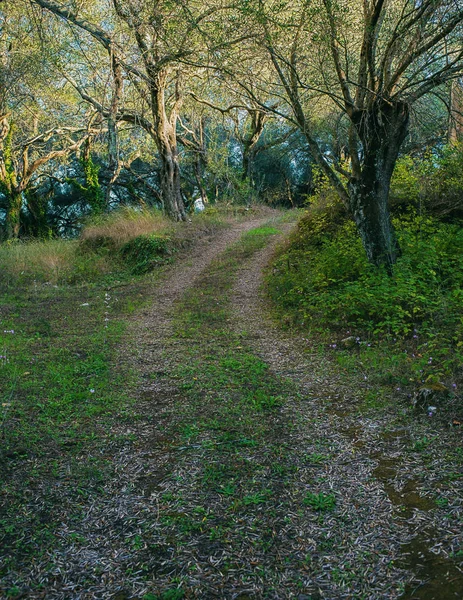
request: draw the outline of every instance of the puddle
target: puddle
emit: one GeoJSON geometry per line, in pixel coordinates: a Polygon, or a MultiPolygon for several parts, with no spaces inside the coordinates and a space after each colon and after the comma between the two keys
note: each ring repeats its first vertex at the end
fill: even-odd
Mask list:
{"type": "Polygon", "coordinates": [[[415,538],[409,543],[402,546],[402,557],[397,566],[407,569],[413,570],[415,574],[415,580],[407,585],[400,600],[460,600],[463,596],[463,574],[458,568],[453,560],[434,553],[428,548],[433,544],[427,535],[423,535],[415,538]]]}
{"type": "MultiPolygon", "coordinates": [[[[432,535],[427,533],[418,536],[409,543],[402,546],[400,557],[397,561],[397,566],[412,571],[415,579],[405,587],[404,593],[400,596],[400,600],[463,600],[463,575],[454,560],[434,553],[430,549],[433,545],[432,535]]],[[[373,476],[383,484],[384,489],[393,505],[401,508],[401,516],[407,519],[413,515],[413,510],[429,511],[436,508],[435,502],[432,498],[421,496],[418,490],[420,485],[419,479],[408,479],[400,490],[395,489],[394,482],[400,473],[400,459],[386,457],[379,449],[368,455],[377,461],[377,466],[372,472],[373,476]]],[[[406,427],[380,433],[380,438],[390,447],[406,443],[410,438],[410,432],[406,427]]],[[[341,430],[352,442],[353,446],[361,447],[365,444],[360,438],[363,431],[362,427],[352,425],[341,430]]]]}
{"type": "Polygon", "coordinates": [[[396,506],[401,506],[403,511],[404,516],[411,516],[413,509],[418,509],[424,511],[435,509],[436,505],[433,500],[425,496],[421,496],[417,490],[420,481],[411,479],[407,481],[400,491],[396,490],[391,481],[394,480],[397,474],[397,461],[383,457],[377,457],[378,465],[373,471],[373,476],[384,484],[384,488],[391,502],[396,506]]]}

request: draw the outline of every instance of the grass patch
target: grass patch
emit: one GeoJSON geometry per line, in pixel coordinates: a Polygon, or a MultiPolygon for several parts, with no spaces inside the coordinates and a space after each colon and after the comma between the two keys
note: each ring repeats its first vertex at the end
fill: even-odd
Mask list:
{"type": "Polygon", "coordinates": [[[268,293],[273,300],[280,318],[288,324],[309,329],[334,355],[342,368],[360,370],[377,384],[396,387],[400,391],[444,381],[451,395],[463,383],[461,367],[463,359],[463,229],[457,224],[443,223],[432,217],[408,214],[394,220],[403,254],[398,261],[392,278],[384,271],[369,265],[354,226],[338,206],[330,204],[324,207],[311,209],[301,221],[298,229],[287,247],[280,252],[267,279],[268,293]]]}
{"type": "MultiPolygon", "coordinates": [[[[53,533],[60,525],[60,508],[75,498],[78,505],[93,496],[101,496],[104,483],[113,475],[113,466],[101,452],[101,447],[111,439],[110,431],[115,418],[122,419],[132,405],[127,391],[132,375],[118,371],[114,364],[115,349],[125,329],[121,320],[124,310],[123,298],[116,304],[117,293],[111,294],[110,304],[102,289],[81,290],[78,296],[75,289],[58,289],[48,286],[38,290],[26,302],[23,296],[8,295],[8,305],[13,310],[2,314],[2,328],[6,326],[11,333],[3,333],[1,342],[3,359],[0,369],[3,384],[0,402],[0,433],[2,440],[0,452],[0,487],[2,498],[0,505],[0,545],[10,550],[0,569],[1,578],[18,564],[33,557],[37,560],[59,542],[53,533]],[[42,499],[42,508],[37,511],[30,509],[31,489],[42,499]]],[[[81,515],[77,511],[72,518],[80,519],[81,515]]]]}
{"type": "Polygon", "coordinates": [[[334,511],[336,504],[336,499],[334,494],[325,494],[321,492],[317,493],[308,492],[303,500],[304,505],[308,506],[316,511],[321,512],[325,512],[334,511]]]}
{"type": "MultiPolygon", "coordinates": [[[[134,251],[134,263],[122,263],[106,246],[91,248],[78,241],[53,240],[48,242],[15,243],[0,245],[0,268],[3,272],[0,288],[0,458],[0,565],[0,580],[14,572],[27,572],[24,565],[58,551],[63,538],[55,535],[65,520],[73,523],[77,529],[85,515],[84,507],[96,502],[104,502],[108,484],[114,478],[115,466],[110,458],[118,449],[134,442],[133,433],[124,431],[123,423],[133,423],[139,418],[130,392],[138,377],[116,360],[126,328],[127,317],[141,307],[148,297],[146,291],[152,286],[154,277],[134,277],[130,270],[148,258],[134,251]]],[[[191,233],[193,239],[225,225],[219,218],[198,219],[179,227],[175,243],[180,247],[191,233]]],[[[157,237],[154,252],[161,254],[157,237]]],[[[128,244],[139,244],[134,237],[128,244]]],[[[5,591],[0,583],[0,595],[5,591]]]]}

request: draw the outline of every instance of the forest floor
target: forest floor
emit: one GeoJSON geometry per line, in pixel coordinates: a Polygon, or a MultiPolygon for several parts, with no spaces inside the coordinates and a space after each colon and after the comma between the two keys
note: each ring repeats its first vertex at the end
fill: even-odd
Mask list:
{"type": "Polygon", "coordinates": [[[443,600],[461,598],[463,548],[462,431],[413,412],[390,395],[372,403],[364,373],[347,374],[307,337],[283,330],[273,320],[261,288],[263,273],[277,247],[293,225],[278,215],[241,222],[197,245],[185,260],[176,262],[142,292],[150,301],[130,316],[130,324],[116,353],[117,385],[127,388],[132,402],[109,419],[96,416],[94,440],[71,459],[92,470],[80,494],[62,455],[53,456],[53,471],[34,484],[30,495],[20,492],[21,468],[13,477],[5,495],[25,514],[44,511],[43,526],[49,530],[51,541],[42,536],[35,552],[20,552],[14,527],[9,533],[15,558],[4,563],[0,591],[4,598],[176,600],[180,598],[254,600],[263,598],[443,600]]]}

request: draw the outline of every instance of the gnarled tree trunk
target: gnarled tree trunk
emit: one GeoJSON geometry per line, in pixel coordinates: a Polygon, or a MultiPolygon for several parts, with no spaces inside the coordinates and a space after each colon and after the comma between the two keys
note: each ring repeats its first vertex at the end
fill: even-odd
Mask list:
{"type": "Polygon", "coordinates": [[[161,186],[161,194],[165,210],[169,216],[178,221],[186,221],[186,214],[181,189],[180,169],[177,145],[176,127],[177,115],[173,108],[170,121],[166,113],[165,100],[165,91],[167,76],[165,71],[150,73],[152,107],[154,126],[156,133],[156,141],[161,161],[160,180],[161,186]]]}
{"type": "Polygon", "coordinates": [[[378,101],[369,109],[353,114],[353,121],[363,147],[363,159],[361,168],[350,180],[348,186],[348,204],[353,218],[356,224],[369,261],[376,266],[384,265],[390,272],[400,254],[400,250],[391,220],[388,202],[391,179],[400,148],[408,131],[409,115],[408,105],[401,103],[393,103],[378,101]]]}
{"type": "Polygon", "coordinates": [[[249,111],[251,118],[251,125],[249,133],[243,143],[242,174],[242,181],[249,180],[252,184],[252,171],[253,163],[256,153],[256,146],[263,132],[265,123],[267,119],[267,115],[264,111],[256,110],[249,111]]]}
{"type": "Polygon", "coordinates": [[[7,196],[6,226],[6,231],[7,239],[15,239],[19,238],[21,219],[22,193],[14,190],[7,196]]]}

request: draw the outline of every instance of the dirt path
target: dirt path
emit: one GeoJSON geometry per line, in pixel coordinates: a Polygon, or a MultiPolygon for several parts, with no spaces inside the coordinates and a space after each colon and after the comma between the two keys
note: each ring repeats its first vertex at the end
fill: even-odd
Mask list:
{"type": "MultiPolygon", "coordinates": [[[[324,566],[332,571],[340,568],[348,578],[348,569],[354,574],[363,556],[371,556],[371,569],[364,570],[363,579],[369,580],[364,597],[393,598],[402,590],[401,599],[433,600],[463,597],[463,571],[449,558],[461,549],[462,537],[455,523],[461,519],[461,487],[444,481],[444,474],[450,465],[445,463],[445,455],[458,441],[459,432],[437,431],[426,423],[414,423],[410,414],[402,421],[393,397],[390,398],[391,410],[366,415],[356,407],[369,386],[365,376],[349,377],[314,350],[308,339],[294,334],[286,334],[271,321],[265,301],[260,291],[264,271],[271,257],[272,247],[268,246],[240,274],[232,299],[237,328],[245,330],[258,354],[268,362],[275,373],[295,381],[303,399],[289,402],[284,408],[297,423],[291,442],[300,448],[313,446],[315,440],[322,440],[335,449],[322,477],[341,496],[345,519],[337,547],[337,558],[324,566]],[[420,443],[437,442],[436,436],[441,435],[440,445],[425,457],[410,452],[411,447],[421,452],[420,443]],[[452,505],[453,509],[445,514],[435,509],[452,505]],[[392,565],[412,571],[399,574],[392,565]],[[443,494],[436,503],[435,498],[438,493],[443,494]]],[[[305,538],[320,538],[324,533],[310,525],[306,529],[305,538]]],[[[325,597],[351,597],[349,593],[339,595],[327,585],[325,597]]]]}
{"type": "Polygon", "coordinates": [[[138,393],[138,415],[120,430],[133,435],[134,442],[117,457],[118,484],[112,505],[105,508],[105,522],[111,523],[116,511],[123,530],[110,532],[104,554],[119,544],[133,572],[125,578],[118,558],[111,567],[126,584],[117,598],[177,598],[283,599],[346,598],[447,600],[461,597],[462,576],[449,555],[461,548],[461,502],[455,505],[452,485],[440,485],[441,455],[409,451],[415,440],[430,439],[426,424],[411,429],[395,410],[359,414],[357,406],[369,387],[363,376],[349,377],[313,349],[305,338],[283,333],[268,319],[265,304],[259,296],[262,272],[282,236],[270,237],[266,246],[234,264],[229,249],[245,232],[262,225],[266,218],[240,224],[196,249],[187,262],[177,265],[154,291],[152,304],[135,324],[133,334],[137,347],[136,367],[144,374],[138,393]],[[438,493],[443,500],[439,511],[434,500],[438,493]],[[251,408],[241,402],[244,395],[254,404],[251,408]],[[134,544],[127,552],[127,534],[134,544]]]}

